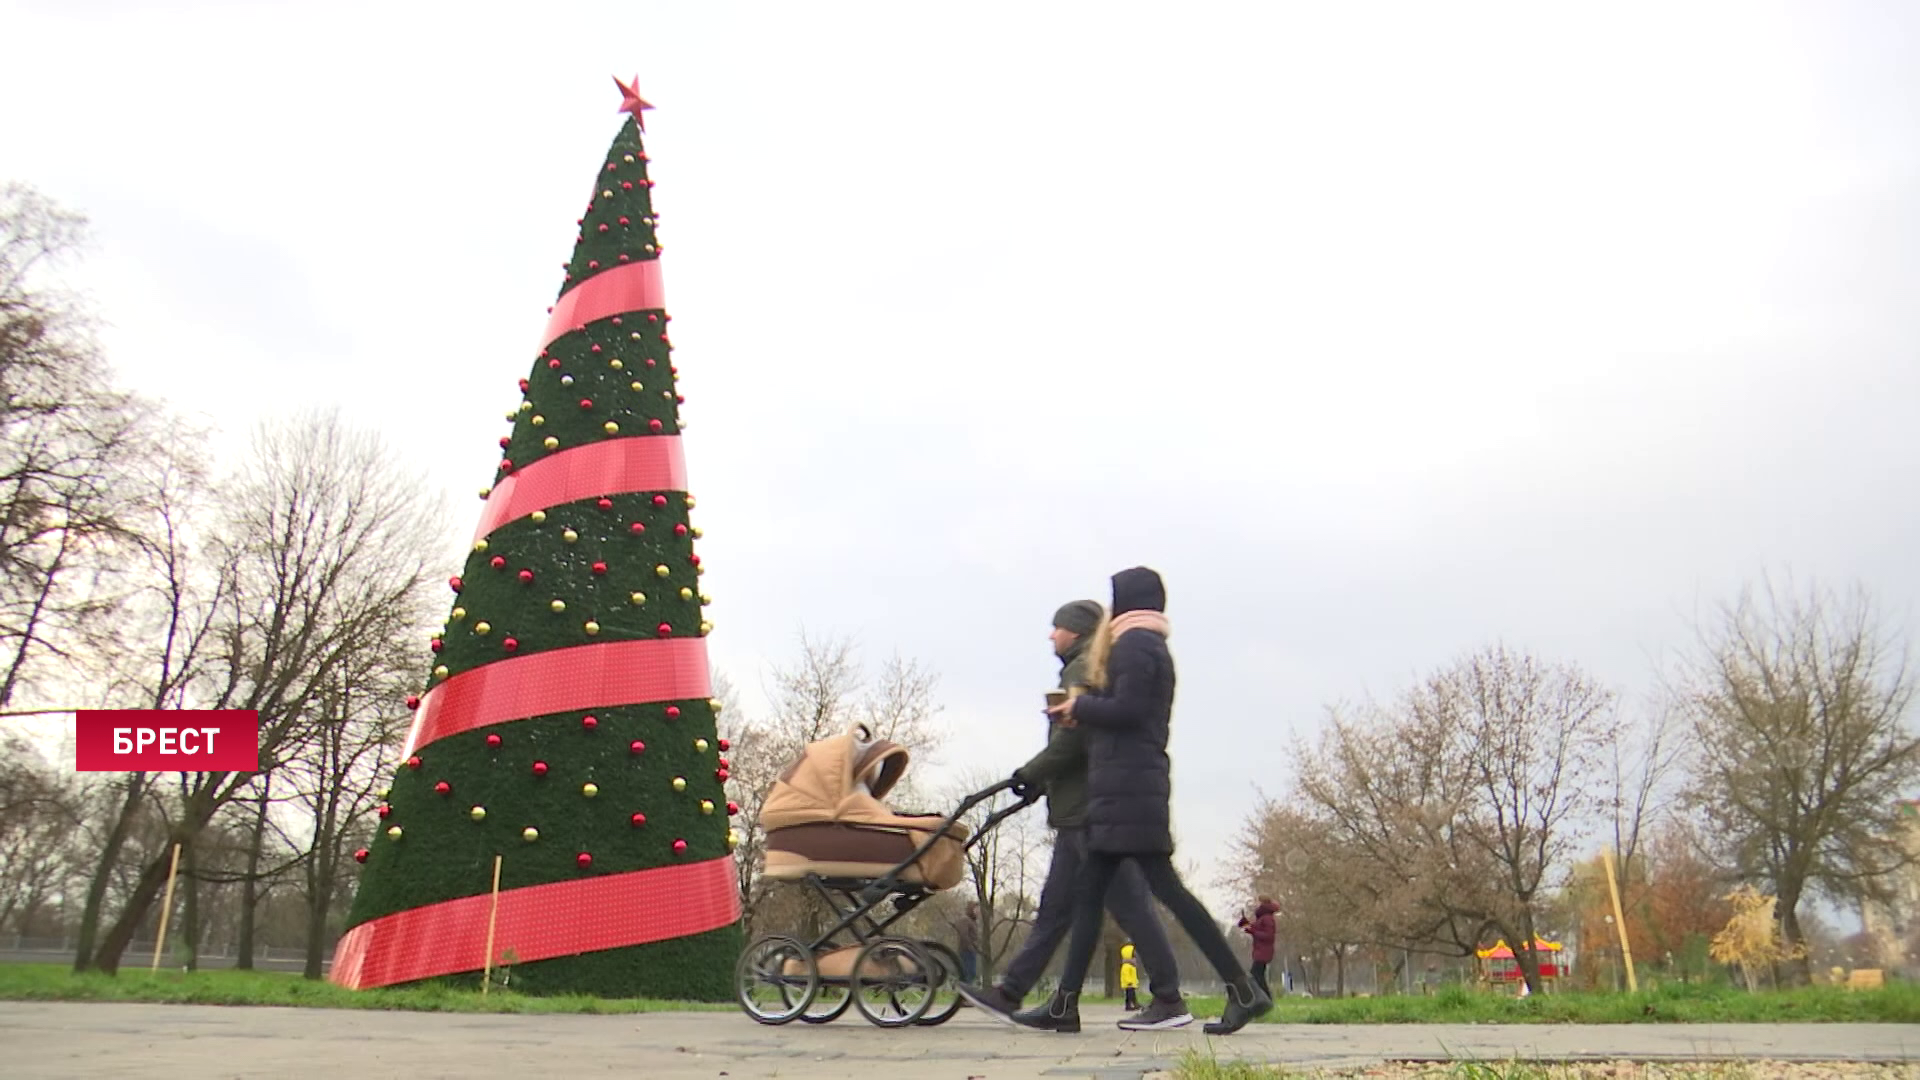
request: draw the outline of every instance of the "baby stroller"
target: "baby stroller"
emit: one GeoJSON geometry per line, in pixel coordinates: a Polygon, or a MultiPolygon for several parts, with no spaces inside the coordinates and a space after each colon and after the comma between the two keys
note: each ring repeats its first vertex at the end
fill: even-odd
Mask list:
{"type": "Polygon", "coordinates": [[[953,988],[961,979],[961,959],[943,943],[888,934],[889,928],[935,894],[959,884],[966,874],[965,853],[1004,820],[1034,802],[1031,794],[993,812],[975,833],[959,819],[1015,786],[1009,780],[969,796],[949,815],[898,814],[882,801],[903,775],[910,757],[906,748],[874,737],[860,724],[849,732],[812,743],[772,786],[759,817],[767,838],[764,875],[768,880],[804,882],[838,919],[809,943],[789,935],[766,935],[751,942],[736,966],[736,996],[746,1014],[761,1024],[828,1023],[855,1007],[869,1022],[882,1027],[930,1026],[948,1021],[963,1003],[953,988]]]}

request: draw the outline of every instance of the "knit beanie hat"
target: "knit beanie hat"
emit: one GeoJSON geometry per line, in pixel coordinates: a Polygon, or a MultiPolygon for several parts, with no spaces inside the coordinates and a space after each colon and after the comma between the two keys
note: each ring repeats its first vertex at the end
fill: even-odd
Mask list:
{"type": "Polygon", "coordinates": [[[1096,629],[1104,613],[1100,604],[1090,600],[1077,600],[1059,607],[1053,618],[1053,625],[1058,628],[1067,630],[1078,635],[1084,636],[1096,629]]]}

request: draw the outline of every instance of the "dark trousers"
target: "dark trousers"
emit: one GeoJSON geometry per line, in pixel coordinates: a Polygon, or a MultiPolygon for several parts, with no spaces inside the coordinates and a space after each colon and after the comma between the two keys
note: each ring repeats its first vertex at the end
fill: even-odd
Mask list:
{"type": "Polygon", "coordinates": [[[1251,976],[1253,981],[1270,999],[1273,995],[1267,977],[1269,965],[1269,961],[1257,961],[1252,965],[1251,976]]]}
{"type": "MultiPolygon", "coordinates": [[[[1076,928],[1075,902],[1088,862],[1085,829],[1065,828],[1057,830],[1050,867],[1031,931],[1018,955],[1008,964],[1000,984],[1010,993],[1023,997],[1038,980],[1062,941],[1076,928]]],[[[1128,864],[1113,871],[1102,901],[1096,901],[1091,934],[1098,938],[1102,905],[1131,940],[1148,977],[1149,988],[1156,998],[1177,999],[1180,995],[1178,973],[1170,940],[1150,904],[1148,881],[1138,866],[1128,864]]]]}
{"type": "Polygon", "coordinates": [[[1120,855],[1088,851],[1077,897],[1067,962],[1062,974],[1060,989],[1064,994],[1081,992],[1100,935],[1103,905],[1110,900],[1110,890],[1127,867],[1138,868],[1152,894],[1166,906],[1213,966],[1221,979],[1231,987],[1246,987],[1248,977],[1235,952],[1201,901],[1186,888],[1168,855],[1120,855]]]}

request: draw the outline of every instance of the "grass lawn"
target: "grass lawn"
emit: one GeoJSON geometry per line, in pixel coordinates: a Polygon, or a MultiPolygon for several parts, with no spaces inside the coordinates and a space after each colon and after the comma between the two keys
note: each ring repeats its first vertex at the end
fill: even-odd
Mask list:
{"type": "MultiPolygon", "coordinates": [[[[1894,984],[1881,989],[1856,991],[1826,986],[1752,993],[1740,989],[1671,984],[1637,993],[1568,992],[1536,995],[1524,999],[1450,986],[1431,996],[1395,996],[1335,999],[1283,998],[1261,1023],[1302,1024],[1445,1023],[1714,1023],[1857,1022],[1920,1023],[1920,985],[1894,984]]],[[[1224,999],[1195,997],[1188,1002],[1196,1016],[1218,1016],[1224,999]]]]}
{"type": "Polygon", "coordinates": [[[536,997],[509,992],[492,992],[484,997],[475,990],[439,985],[402,989],[348,990],[326,982],[309,981],[291,973],[214,970],[196,972],[164,971],[154,974],[139,966],[112,977],[94,973],[75,975],[65,965],[0,963],[0,1000],[61,1001],[110,1001],[215,1005],[256,1005],[448,1012],[521,1013],[591,1013],[614,1014],[663,1011],[734,1011],[738,1005],[682,1003],[637,999],[605,999],[582,995],[536,997]]]}
{"type": "Polygon", "coordinates": [[[1903,1063],[1834,1062],[1798,1063],[1758,1060],[1661,1062],[1602,1061],[1570,1063],[1518,1060],[1434,1063],[1392,1062],[1355,1070],[1304,1070],[1240,1061],[1223,1061],[1191,1051],[1172,1073],[1176,1080],[1332,1080],[1337,1077],[1363,1080],[1906,1080],[1912,1073],[1903,1063]]]}

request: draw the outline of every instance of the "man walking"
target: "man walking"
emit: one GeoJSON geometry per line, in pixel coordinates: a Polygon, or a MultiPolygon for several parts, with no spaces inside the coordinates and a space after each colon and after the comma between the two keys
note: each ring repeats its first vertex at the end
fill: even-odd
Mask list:
{"type": "MultiPolygon", "coordinates": [[[[1009,1017],[1016,1012],[1073,926],[1075,893],[1086,862],[1087,760],[1083,733],[1073,725],[1050,722],[1047,745],[1013,775],[1022,788],[1045,789],[1049,824],[1056,831],[1052,858],[1031,933],[996,985],[983,991],[991,1003],[989,1015],[1009,1017]]],[[[1178,984],[1177,966],[1170,941],[1150,904],[1147,882],[1140,868],[1130,863],[1120,868],[1106,897],[1106,909],[1132,941],[1148,972],[1152,999],[1145,1008],[1119,1022],[1121,1028],[1131,1030],[1173,1029],[1193,1022],[1178,984]]],[[[1050,638],[1062,666],[1059,687],[1072,695],[1088,685],[1089,648],[1104,629],[1105,611],[1097,602],[1080,599],[1057,609],[1050,638]]],[[[1069,1030],[1078,1031],[1077,1015],[1069,1030]]]]}

